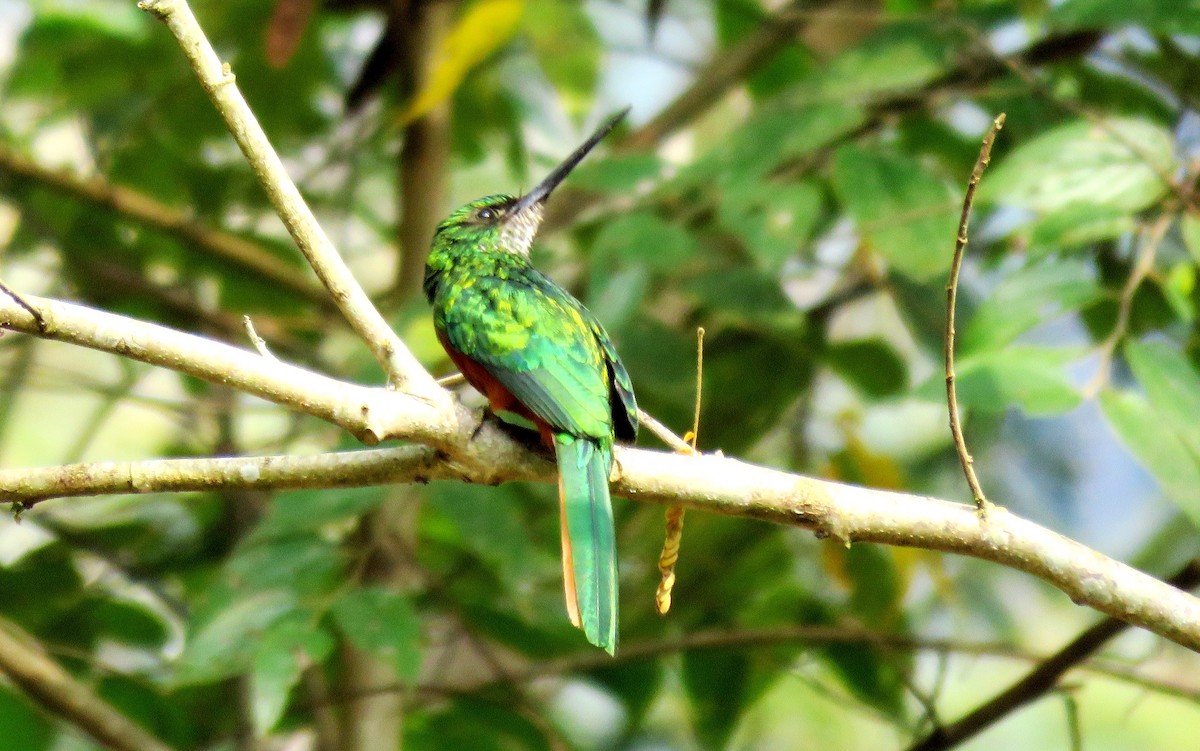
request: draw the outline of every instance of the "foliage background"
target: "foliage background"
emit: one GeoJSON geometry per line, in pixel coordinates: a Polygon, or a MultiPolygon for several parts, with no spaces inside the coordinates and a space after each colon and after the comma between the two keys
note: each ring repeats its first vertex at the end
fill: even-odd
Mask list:
{"type": "MultiPolygon", "coordinates": [[[[466,199],[532,184],[602,115],[632,102],[631,126],[608,153],[590,159],[556,200],[536,261],[582,297],[615,337],[646,409],[680,431],[691,423],[695,326],[708,330],[700,446],[823,477],[966,499],[944,421],[940,363],[944,283],[962,189],[991,116],[1009,114],[981,193],[960,300],[960,398],[969,415],[968,436],[991,497],[1014,511],[1151,571],[1166,573],[1198,550],[1200,451],[1196,268],[1200,245],[1195,199],[1200,16],[1180,3],[851,0],[787,4],[737,0],[525,0],[392,4],[329,2],[292,27],[281,14],[307,3],[233,1],[194,9],[321,220],[403,337],[436,373],[449,372],[415,288],[433,222],[466,199]]],[[[618,500],[623,645],[634,657],[606,664],[562,618],[553,489],[439,484],[342,492],[215,493],[52,502],[0,529],[0,611],[115,706],[178,749],[339,748],[605,749],[896,748],[975,705],[1094,619],[1036,581],[977,562],[861,544],[847,550],[791,528],[689,515],[672,615],[653,615],[661,512],[618,500]],[[951,641],[947,653],[774,637],[762,645],[679,650],[675,640],[714,630],[736,639],[792,625],[834,625],[951,641]],[[984,641],[1006,656],[958,654],[984,641]]],[[[214,253],[192,234],[70,195],[27,161],[147,195],[185,221],[244,238],[305,286],[307,272],[170,36],[126,0],[4,2],[0,14],[0,274],[13,288],[72,299],[245,345],[239,317],[248,313],[279,356],[370,384],[382,377],[364,350],[311,296],[214,253]]],[[[182,376],[12,334],[0,340],[0,460],[11,466],[163,456],[325,451],[353,445],[326,425],[182,376]]],[[[1093,670],[964,747],[1068,747],[1077,734],[1087,749],[1184,748],[1200,726],[1196,656],[1140,633],[1123,636],[1098,665],[1150,679],[1148,687],[1093,670]]],[[[91,742],[0,683],[0,734],[21,749],[88,749],[91,742]]]]}

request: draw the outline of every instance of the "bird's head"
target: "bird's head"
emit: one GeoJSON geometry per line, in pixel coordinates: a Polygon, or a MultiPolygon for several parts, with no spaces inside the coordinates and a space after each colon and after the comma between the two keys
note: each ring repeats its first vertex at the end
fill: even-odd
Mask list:
{"type": "Polygon", "coordinates": [[[499,251],[527,257],[544,215],[545,204],[552,192],[583,159],[627,114],[627,108],[608,120],[579,147],[532,190],[520,197],[498,194],[477,199],[459,208],[440,224],[435,232],[434,245],[467,241],[486,251],[499,251]]]}

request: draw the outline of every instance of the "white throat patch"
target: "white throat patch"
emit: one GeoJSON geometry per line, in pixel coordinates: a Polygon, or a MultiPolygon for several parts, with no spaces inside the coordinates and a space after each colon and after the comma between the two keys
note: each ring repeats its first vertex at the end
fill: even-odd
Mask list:
{"type": "Polygon", "coordinates": [[[544,211],[543,204],[538,203],[531,206],[519,213],[506,218],[502,222],[500,235],[502,248],[515,254],[528,257],[534,240],[543,218],[544,211]]]}

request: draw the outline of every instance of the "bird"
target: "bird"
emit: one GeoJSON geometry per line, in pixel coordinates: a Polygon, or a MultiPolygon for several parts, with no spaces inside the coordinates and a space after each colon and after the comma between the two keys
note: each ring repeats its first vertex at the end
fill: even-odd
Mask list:
{"type": "Polygon", "coordinates": [[[603,325],[577,298],[531,265],[530,252],[551,193],[584,158],[626,115],[627,109],[610,118],[540,183],[520,197],[499,193],[474,200],[453,212],[436,228],[423,279],[423,290],[431,305],[436,337],[468,383],[487,398],[492,413],[506,422],[535,428],[544,447],[554,453],[557,464],[564,591],[568,616],[589,642],[613,655],[617,646],[618,580],[615,534],[609,484],[615,442],[636,442],[639,414],[630,377],[603,325]]]}

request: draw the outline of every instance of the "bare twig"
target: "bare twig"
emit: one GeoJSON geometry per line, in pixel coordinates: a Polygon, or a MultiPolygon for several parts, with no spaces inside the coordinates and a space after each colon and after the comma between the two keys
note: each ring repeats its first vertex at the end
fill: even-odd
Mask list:
{"type": "MultiPolygon", "coordinates": [[[[78,728],[104,747],[118,751],[172,751],[169,747],[95,694],[91,688],[77,680],[44,653],[33,638],[8,621],[0,621],[0,671],[42,707],[78,728]]],[[[20,742],[11,737],[7,743],[20,742]]]]}
{"type": "Polygon", "coordinates": [[[311,212],[236,86],[232,70],[217,57],[185,0],[142,0],[138,6],[163,21],[176,38],[204,89],[223,118],[264,188],[271,203],[324,286],[347,320],[368,346],[394,386],[405,389],[445,409],[449,408],[447,397],[389,326],[356,280],[311,212]]]}
{"type": "Polygon", "coordinates": [[[638,422],[650,431],[672,449],[681,453],[691,453],[692,449],[689,443],[675,434],[661,422],[645,411],[638,409],[638,422]]]}
{"type": "Polygon", "coordinates": [[[263,339],[257,332],[249,315],[243,315],[243,322],[244,330],[258,353],[265,358],[274,361],[278,361],[278,358],[272,353],[263,339]]]}
{"type": "Polygon", "coordinates": [[[981,518],[987,513],[989,505],[974,470],[972,457],[968,451],[961,427],[955,386],[954,357],[956,297],[960,272],[968,240],[968,224],[977,187],[990,160],[991,149],[998,132],[1004,125],[1005,116],[1002,112],[995,120],[983,140],[977,161],[972,171],[964,199],[956,239],[949,279],[946,287],[947,303],[944,356],[946,389],[950,428],[958,456],[981,518]]]}
{"type": "Polygon", "coordinates": [[[1133,266],[1120,294],[1116,321],[1110,333],[1098,346],[1099,355],[1096,372],[1081,391],[1085,397],[1093,397],[1108,383],[1112,361],[1116,348],[1127,334],[1134,298],[1142,283],[1153,269],[1158,249],[1174,218],[1173,214],[1165,212],[1158,216],[1144,233],[1133,266]]]}
{"type": "Polygon", "coordinates": [[[0,281],[0,293],[6,295],[10,298],[33,318],[37,328],[37,332],[42,335],[47,334],[47,324],[41,312],[36,309],[23,297],[10,288],[2,281],[0,281]]]}
{"type": "MultiPolygon", "coordinates": [[[[1113,638],[1128,628],[1129,624],[1113,618],[1108,618],[1087,629],[1057,653],[1042,662],[1022,679],[958,721],[940,728],[911,747],[909,751],[945,751],[967,740],[1023,706],[1043,696],[1053,688],[1064,674],[1090,657],[1113,638]]],[[[1190,589],[1200,584],[1200,561],[1193,560],[1168,581],[1168,585],[1184,589],[1190,589]]]]}

